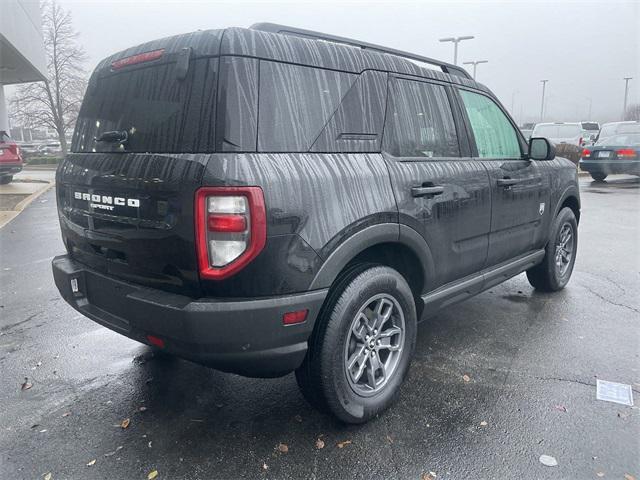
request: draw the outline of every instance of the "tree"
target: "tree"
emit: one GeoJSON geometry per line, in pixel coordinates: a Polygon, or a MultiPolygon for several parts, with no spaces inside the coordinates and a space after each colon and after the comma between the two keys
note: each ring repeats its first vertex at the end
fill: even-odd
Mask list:
{"type": "Polygon", "coordinates": [[[626,112],[625,115],[625,120],[631,120],[640,121],[640,104],[635,104],[628,107],[626,112]]]}
{"type": "Polygon", "coordinates": [[[60,7],[55,0],[45,0],[41,3],[43,36],[47,60],[48,78],[46,82],[37,82],[20,86],[11,100],[11,113],[14,120],[26,126],[53,128],[57,132],[63,154],[67,153],[66,133],[72,130],[75,123],[87,83],[82,65],[86,58],[85,50],[77,43],[77,34],[72,25],[71,13],[60,7]]]}

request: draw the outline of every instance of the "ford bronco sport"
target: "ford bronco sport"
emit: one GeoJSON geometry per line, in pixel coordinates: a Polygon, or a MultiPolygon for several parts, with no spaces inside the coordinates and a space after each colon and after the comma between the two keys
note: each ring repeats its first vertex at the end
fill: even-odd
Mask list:
{"type": "Polygon", "coordinates": [[[566,286],[575,263],[580,205],[576,168],[570,161],[555,157],[553,146],[544,138],[525,139],[495,96],[458,67],[419,56],[353,40],[272,24],[259,24],[252,27],[204,31],[158,40],[125,50],[102,61],[92,75],[76,125],[71,150],[57,170],[57,198],[60,224],[67,253],[52,260],[55,282],[65,300],[83,314],[110,329],[168,353],[224,371],[255,377],[275,377],[294,371],[305,398],[345,422],[360,423],[391,405],[407,372],[414,348],[418,321],[524,271],[534,288],[553,292],[566,286]]]}

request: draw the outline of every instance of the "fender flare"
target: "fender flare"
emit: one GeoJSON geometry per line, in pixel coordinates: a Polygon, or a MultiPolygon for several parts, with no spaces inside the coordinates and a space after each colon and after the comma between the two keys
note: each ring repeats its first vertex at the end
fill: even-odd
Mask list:
{"type": "Polygon", "coordinates": [[[556,204],[553,219],[557,216],[563,204],[567,198],[571,197],[575,197],[578,203],[579,210],[581,208],[581,204],[578,186],[573,184],[566,187],[560,196],[556,204]]]}
{"type": "Polygon", "coordinates": [[[429,279],[433,279],[434,267],[431,251],[423,237],[413,229],[405,225],[394,223],[383,223],[369,226],[352,235],[338,246],[334,250],[323,263],[310,285],[309,290],[321,289],[330,287],[338,275],[351,260],[366,249],[375,245],[385,243],[399,243],[410,249],[420,261],[421,266],[424,273],[424,288],[427,289],[429,279]]]}

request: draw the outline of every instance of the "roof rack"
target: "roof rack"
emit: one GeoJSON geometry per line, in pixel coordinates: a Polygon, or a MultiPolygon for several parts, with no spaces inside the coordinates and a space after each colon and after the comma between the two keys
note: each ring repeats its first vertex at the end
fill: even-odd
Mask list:
{"type": "Polygon", "coordinates": [[[353,47],[380,52],[381,53],[390,54],[425,63],[441,68],[444,73],[470,79],[471,77],[463,68],[445,62],[403,51],[385,47],[378,45],[338,36],[323,33],[294,27],[271,23],[262,22],[251,25],[249,28],[256,30],[321,40],[348,45],[353,47]]]}

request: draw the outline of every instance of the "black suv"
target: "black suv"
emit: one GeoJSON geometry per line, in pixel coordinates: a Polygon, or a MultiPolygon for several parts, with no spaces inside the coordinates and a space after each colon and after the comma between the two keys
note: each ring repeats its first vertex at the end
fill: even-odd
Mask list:
{"type": "Polygon", "coordinates": [[[412,357],[418,321],[524,271],[535,289],[557,291],[567,284],[575,261],[580,203],[575,165],[555,155],[552,145],[541,137],[527,142],[495,96],[458,67],[419,56],[353,40],[272,24],[259,24],[252,27],[202,31],[154,41],[120,52],[102,61],[93,74],[77,121],[71,151],[57,170],[57,198],[60,224],[67,254],[53,259],[55,282],[65,300],[84,315],[109,328],[165,352],[222,370],[248,376],[271,377],[294,372],[306,399],[347,422],[364,422],[388,406],[396,397],[412,357]]]}

